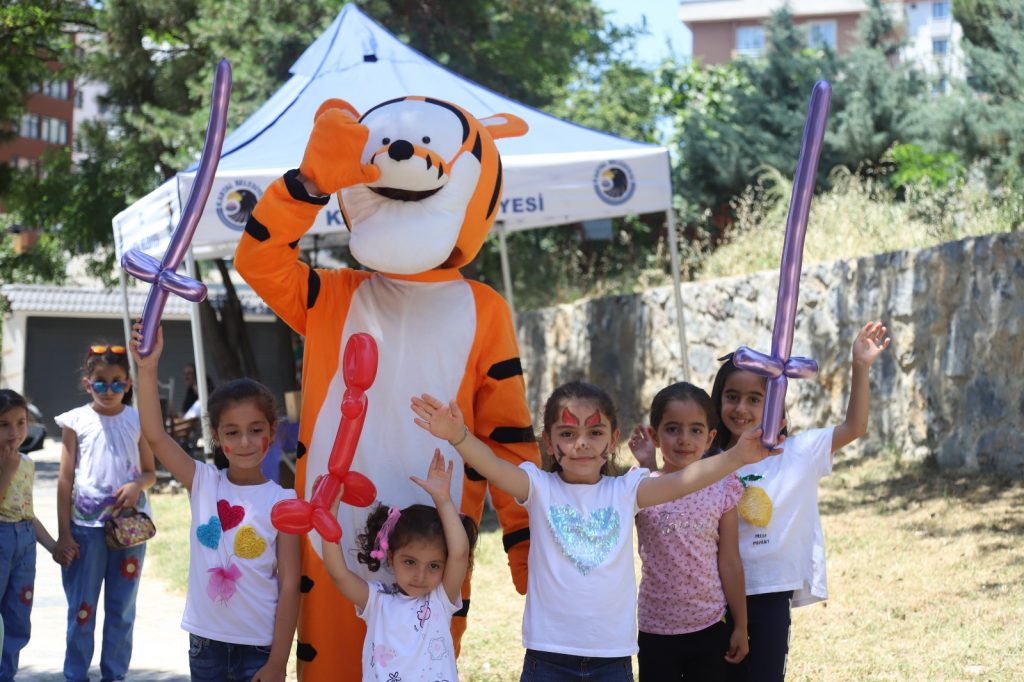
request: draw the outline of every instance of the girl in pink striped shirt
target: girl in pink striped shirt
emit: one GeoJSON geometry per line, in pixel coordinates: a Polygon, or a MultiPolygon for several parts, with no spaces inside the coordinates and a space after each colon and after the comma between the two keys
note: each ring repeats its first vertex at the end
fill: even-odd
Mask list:
{"type": "MultiPolygon", "coordinates": [[[[677,500],[640,510],[635,519],[643,564],[638,603],[639,647],[638,657],[640,682],[683,679],[724,680],[728,663],[739,663],[748,652],[746,604],[743,571],[739,553],[737,505],[743,489],[735,475],[729,475],[717,482],[677,500]]],[[[649,428],[635,428],[628,443],[641,466],[656,470],[655,448],[661,448],[664,466],[652,476],[680,470],[702,458],[715,436],[719,418],[706,391],[683,381],[661,389],[652,402],[649,428]]]]}

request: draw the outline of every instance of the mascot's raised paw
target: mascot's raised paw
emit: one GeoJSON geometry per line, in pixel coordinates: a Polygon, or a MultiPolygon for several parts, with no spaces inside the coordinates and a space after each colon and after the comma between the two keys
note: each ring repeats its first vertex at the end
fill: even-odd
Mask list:
{"type": "Polygon", "coordinates": [[[300,168],[302,175],[311,180],[322,194],[330,194],[347,187],[377,181],[381,171],[374,165],[361,163],[361,157],[369,135],[369,129],[360,123],[354,109],[344,100],[332,99],[324,102],[317,111],[314,126],[307,145],[300,168]]]}

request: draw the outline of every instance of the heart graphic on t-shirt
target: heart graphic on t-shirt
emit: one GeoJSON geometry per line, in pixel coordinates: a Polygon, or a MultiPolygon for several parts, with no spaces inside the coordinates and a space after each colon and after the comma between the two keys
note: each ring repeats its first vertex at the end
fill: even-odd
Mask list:
{"type": "Polygon", "coordinates": [[[618,512],[612,506],[592,511],[586,518],[576,509],[568,505],[551,506],[549,513],[549,523],[556,539],[566,557],[570,559],[582,575],[587,575],[591,570],[604,562],[618,542],[621,524],[618,512]]]}
{"type": "Polygon", "coordinates": [[[202,545],[215,550],[218,547],[222,533],[221,521],[216,516],[211,516],[207,523],[199,525],[196,529],[196,534],[197,538],[202,545]]]}
{"type": "Polygon", "coordinates": [[[226,531],[231,529],[240,524],[244,518],[245,514],[244,509],[240,506],[233,506],[227,501],[222,499],[217,502],[217,509],[222,528],[226,531]]]}

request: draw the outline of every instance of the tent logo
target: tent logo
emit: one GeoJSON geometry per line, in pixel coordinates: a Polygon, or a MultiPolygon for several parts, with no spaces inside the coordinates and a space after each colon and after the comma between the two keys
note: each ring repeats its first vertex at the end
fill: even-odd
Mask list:
{"type": "Polygon", "coordinates": [[[623,204],[631,198],[636,188],[633,172],[628,165],[621,161],[611,160],[598,165],[594,175],[594,188],[597,195],[604,202],[613,205],[623,204]]]}
{"type": "Polygon", "coordinates": [[[219,218],[224,225],[230,229],[237,231],[243,230],[262,193],[262,189],[256,184],[248,180],[240,179],[228,184],[219,191],[216,203],[216,211],[219,218]]]}

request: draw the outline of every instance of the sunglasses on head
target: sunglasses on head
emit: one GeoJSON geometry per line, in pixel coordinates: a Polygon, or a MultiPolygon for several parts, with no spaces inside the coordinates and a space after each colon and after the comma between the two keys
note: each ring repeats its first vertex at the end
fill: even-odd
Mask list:
{"type": "Polygon", "coordinates": [[[89,383],[93,390],[93,391],[99,394],[105,394],[109,390],[116,394],[124,392],[127,386],[127,383],[120,380],[116,380],[108,384],[106,381],[96,381],[89,383]]]}
{"type": "Polygon", "coordinates": [[[123,354],[126,352],[126,348],[121,345],[93,345],[89,347],[90,355],[100,355],[109,352],[115,354],[123,354]]]}

